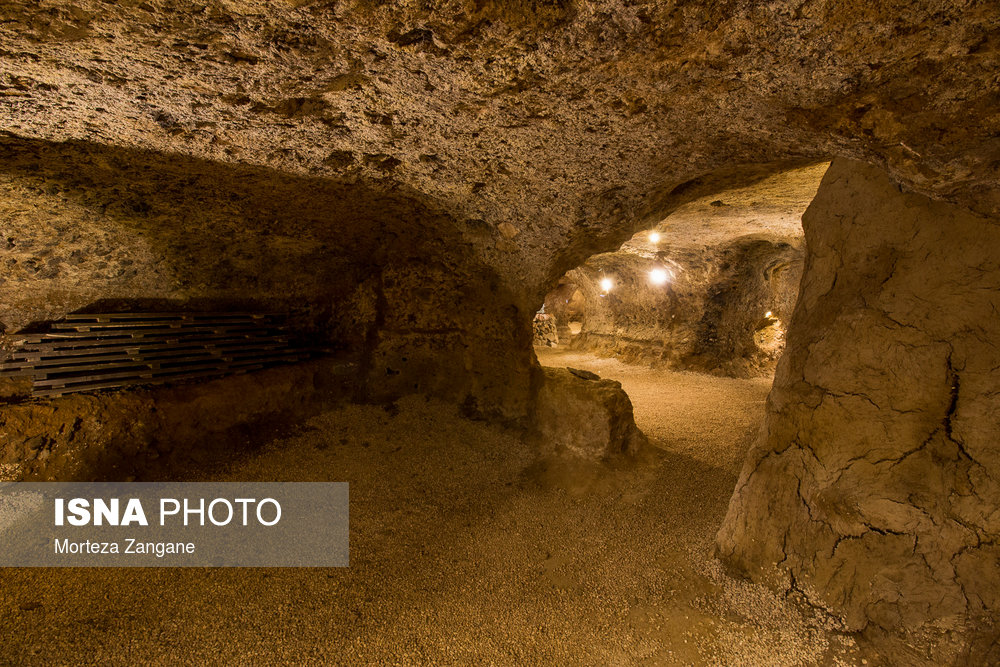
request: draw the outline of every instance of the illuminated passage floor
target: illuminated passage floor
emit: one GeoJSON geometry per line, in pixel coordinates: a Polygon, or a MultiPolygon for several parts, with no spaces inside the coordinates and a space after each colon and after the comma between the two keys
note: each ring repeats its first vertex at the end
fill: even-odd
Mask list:
{"type": "Polygon", "coordinates": [[[392,407],[348,406],[315,417],[294,434],[209,476],[212,480],[347,481],[351,484],[351,567],[344,569],[0,570],[0,663],[37,664],[91,662],[122,664],[233,663],[675,665],[859,664],[861,650],[829,620],[755,586],[726,577],[711,556],[713,540],[735,482],[743,454],[759,424],[769,383],[634,368],[577,354],[540,352],[543,364],[582,367],[622,381],[635,403],[637,421],[654,443],[644,459],[624,468],[542,464],[514,433],[460,418],[454,408],[413,398],[392,407]]]}

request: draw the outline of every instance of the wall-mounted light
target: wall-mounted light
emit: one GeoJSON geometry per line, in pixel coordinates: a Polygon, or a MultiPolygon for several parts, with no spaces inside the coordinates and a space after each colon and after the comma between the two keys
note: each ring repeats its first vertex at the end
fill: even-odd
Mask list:
{"type": "Polygon", "coordinates": [[[600,279],[599,284],[602,292],[607,293],[611,291],[614,286],[614,280],[610,277],[604,277],[600,279]]]}
{"type": "Polygon", "coordinates": [[[648,237],[650,242],[654,244],[658,244],[661,238],[659,233],[655,231],[651,231],[648,237]]]}
{"type": "Polygon", "coordinates": [[[669,275],[665,269],[659,267],[652,269],[649,273],[649,279],[652,284],[658,286],[665,285],[669,280],[669,275]]]}
{"type": "Polygon", "coordinates": [[[767,311],[765,314],[765,318],[769,319],[772,318],[773,314],[772,311],[767,311]]]}

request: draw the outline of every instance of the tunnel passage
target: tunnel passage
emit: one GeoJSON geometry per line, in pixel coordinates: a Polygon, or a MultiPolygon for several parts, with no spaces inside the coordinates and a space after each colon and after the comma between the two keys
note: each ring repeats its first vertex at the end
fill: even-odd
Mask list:
{"type": "MultiPolygon", "coordinates": [[[[915,624],[956,634],[953,644],[942,643],[943,656],[989,639],[997,604],[991,592],[994,494],[990,458],[993,351],[984,314],[994,312],[993,223],[948,204],[901,192],[878,169],[840,160],[830,170],[804,221],[807,241],[802,293],[789,320],[788,341],[768,409],[768,437],[750,456],[719,539],[720,554],[733,568],[793,590],[847,618],[853,628],[898,633],[915,624]],[[979,621],[978,639],[962,632],[979,621]]],[[[18,328],[103,299],[156,298],[192,303],[247,299],[297,315],[304,330],[359,359],[360,374],[351,379],[370,399],[423,391],[466,404],[469,413],[526,416],[539,380],[531,356],[531,299],[511,295],[474,251],[491,232],[444,215],[411,193],[374,184],[344,183],[82,143],[61,144],[4,138],[3,204],[10,223],[3,300],[7,342],[18,328]]],[[[116,436],[129,456],[143,455],[136,443],[155,442],[159,422],[134,418],[155,411],[188,423],[188,436],[211,425],[233,385],[208,385],[156,395],[90,396],[48,405],[4,405],[4,456],[28,457],[66,479],[78,471],[59,443],[109,444],[100,427],[136,423],[116,436]],[[80,429],[79,415],[98,415],[80,429]],[[39,423],[51,431],[37,442],[39,423]]],[[[297,404],[304,411],[327,399],[302,396],[302,385],[320,389],[338,384],[326,369],[314,367],[240,381],[240,397],[253,396],[250,412],[297,404]]],[[[746,237],[727,249],[758,275],[788,283],[795,264],[794,243],[746,237]]],[[[584,288],[560,290],[584,326],[595,316],[584,288]]],[[[787,306],[755,301],[785,321],[787,306]]],[[[721,321],[726,308],[706,308],[691,329],[709,313],[721,321]]],[[[638,439],[624,424],[627,443],[638,439]]]]}
{"type": "Polygon", "coordinates": [[[545,311],[554,318],[560,344],[633,363],[709,372],[733,377],[770,377],[783,347],[785,331],[797,296],[803,261],[801,215],[815,194],[827,162],[780,172],[741,188],[729,188],[697,199],[675,210],[649,230],[638,233],[615,251],[597,254],[563,276],[545,299],[545,311]]]}
{"type": "Polygon", "coordinates": [[[771,375],[783,345],[785,326],[795,300],[802,264],[801,241],[749,236],[708,248],[660,247],[650,258],[623,252],[600,254],[566,275],[563,287],[546,297],[546,310],[555,316],[562,344],[629,362],[711,372],[736,377],[771,375]],[[576,334],[560,323],[564,321],[580,325],[576,334]],[[572,296],[577,296],[577,305],[571,305],[572,296]],[[571,291],[570,301],[562,293],[571,291]]]}
{"type": "MultiPolygon", "coordinates": [[[[269,169],[78,141],[56,142],[0,137],[0,203],[8,220],[6,271],[0,290],[2,345],[11,347],[24,326],[79,310],[134,308],[136,304],[163,304],[170,309],[261,310],[285,313],[299,333],[355,364],[351,399],[386,402],[418,392],[460,403],[465,414],[538,429],[540,414],[550,414],[556,424],[564,419],[537,409],[546,381],[531,353],[531,318],[544,291],[533,284],[509,284],[497,267],[513,257],[507,232],[476,219],[459,220],[417,193],[390,181],[307,177],[269,169]]],[[[128,423],[134,415],[156,412],[160,391],[140,397],[142,408],[121,408],[133,399],[104,393],[91,399],[5,407],[3,453],[6,477],[86,475],[88,469],[116,475],[138,450],[154,452],[154,418],[136,433],[128,423]],[[106,448],[127,452],[118,465],[79,463],[106,448]],[[87,430],[85,413],[105,414],[96,431],[87,430]],[[118,431],[111,448],[103,434],[118,431]],[[89,456],[61,455],[86,448],[89,456]]],[[[633,419],[618,394],[598,392],[587,400],[613,406],[607,440],[590,451],[634,450],[633,419]]],[[[316,409],[342,381],[340,372],[322,365],[302,376],[303,394],[290,397],[296,415],[316,409]]],[[[732,167],[665,200],[672,208],[719,184],[765,179],[774,164],[732,167]]],[[[260,391],[251,403],[262,406],[266,421],[282,421],[274,392],[260,391]]],[[[257,416],[252,409],[231,412],[236,441],[257,416]]],[[[596,239],[580,238],[585,247],[604,246],[625,232],[611,228],[596,239]]],[[[183,441],[198,445],[213,441],[182,425],[183,441]]],[[[159,412],[181,418],[184,407],[159,412]]],[[[559,254],[551,262],[566,262],[569,255],[559,254]]]]}
{"type": "MultiPolygon", "coordinates": [[[[583,322],[576,336],[560,325],[560,345],[615,357],[627,362],[746,376],[776,372],[761,438],[751,449],[718,539],[718,555],[731,569],[842,616],[848,628],[874,640],[899,664],[975,664],[984,656],[996,660],[998,601],[995,509],[999,503],[994,466],[996,372],[997,250],[1000,246],[996,221],[952,205],[900,190],[881,169],[841,158],[818,170],[802,221],[805,238],[744,236],[704,249],[679,248],[642,231],[619,251],[598,255],[564,276],[546,298],[546,310],[558,320],[583,322]],[[656,267],[668,269],[670,290],[650,279],[656,267]]],[[[651,232],[660,235],[672,220],[669,216],[651,232]]],[[[725,192],[705,199],[725,203],[725,192]]]]}

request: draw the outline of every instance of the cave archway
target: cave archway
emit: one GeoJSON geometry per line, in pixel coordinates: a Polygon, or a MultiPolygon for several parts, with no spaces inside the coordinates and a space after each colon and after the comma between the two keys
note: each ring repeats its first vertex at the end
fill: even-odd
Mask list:
{"type": "MultiPolygon", "coordinates": [[[[307,331],[361,357],[355,381],[366,400],[390,401],[415,391],[461,402],[467,415],[531,420],[530,405],[546,390],[531,357],[530,316],[541,303],[581,326],[572,346],[678,367],[744,377],[769,373],[785,323],[791,352],[783,356],[769,401],[767,430],[748,457],[719,536],[719,553],[730,566],[846,617],[852,629],[898,638],[902,622],[946,611],[952,621],[932,650],[948,659],[991,643],[991,601],[970,592],[987,590],[990,525],[981,515],[991,504],[989,425],[989,327],[978,315],[990,312],[992,227],[984,218],[918,195],[902,193],[876,167],[836,160],[805,217],[807,240],[801,296],[793,298],[802,245],[765,228],[692,251],[641,232],[625,249],[555,278],[549,297],[504,291],[501,279],[469,259],[481,231],[396,192],[320,181],[288,184],[285,176],[257,170],[230,179],[216,164],[194,161],[166,166],[147,154],[79,145],[5,139],[8,200],[36,198],[52,211],[53,241],[63,232],[58,211],[81,209],[76,246],[44,246],[45,231],[25,226],[12,241],[24,268],[8,275],[7,321],[27,321],[85,305],[90,299],[190,295],[146,290],[164,272],[203,279],[196,295],[218,305],[245,276],[255,276],[258,298],[299,314],[307,331]],[[176,238],[178,228],[157,226],[158,200],[174,189],[162,183],[173,183],[197,203],[206,190],[225,205],[186,213],[194,233],[176,238]],[[128,245],[107,256],[100,239],[120,228],[148,234],[160,260],[137,265],[128,245]],[[233,234],[231,206],[242,212],[243,264],[218,260],[220,237],[233,234]],[[324,197],[330,201],[308,231],[330,237],[313,241],[299,235],[290,247],[260,238],[289,239],[324,197]],[[353,211],[358,204],[389,217],[369,222],[385,239],[367,250],[356,245],[375,242],[353,211]],[[80,270],[106,272],[78,293],[66,288],[80,270]],[[884,369],[887,358],[913,376],[900,387],[884,369]],[[273,271],[307,263],[323,269],[301,275],[272,276],[273,271]],[[21,302],[28,284],[48,289],[46,299],[21,302]],[[274,193],[300,191],[311,194],[296,207],[274,193]],[[142,189],[141,173],[153,174],[161,190],[142,189]],[[881,583],[872,590],[855,585],[863,576],[881,583]],[[68,269],[89,248],[97,258],[68,269]],[[131,181],[107,162],[129,164],[131,181]],[[975,633],[966,630],[970,618],[986,619],[975,633]],[[931,535],[943,525],[952,529],[944,541],[931,535]],[[924,589],[933,591],[942,604],[926,603],[924,589]],[[931,282],[919,261],[935,266],[931,282]],[[929,387],[925,396],[910,393],[916,385],[929,387]],[[939,220],[954,222],[945,238],[939,220]],[[842,570],[847,560],[857,569],[849,577],[842,570]],[[836,430],[850,422],[855,436],[836,430]]],[[[32,474],[74,474],[52,465],[100,435],[77,416],[96,404],[68,401],[53,422],[33,405],[6,405],[5,476],[27,461],[32,474]],[[54,432],[36,443],[38,428],[54,432]]],[[[667,212],[693,201],[745,233],[725,202],[734,184],[765,189],[788,173],[819,176],[826,165],[787,170],[788,164],[735,168],[674,189],[667,212]]],[[[124,428],[121,443],[102,441],[101,447],[139,458],[159,448],[151,434],[124,428]]],[[[165,405],[159,398],[121,405],[104,397],[98,400],[108,425],[165,405]]],[[[634,430],[612,428],[625,452],[636,449],[634,430]]],[[[260,397],[264,404],[299,381],[290,376],[260,397]]],[[[607,249],[612,240],[583,237],[576,246],[607,249]]],[[[311,370],[308,385],[333,386],[311,370]]],[[[211,387],[203,390],[205,406],[214,406],[211,387]]]]}
{"type": "Polygon", "coordinates": [[[545,297],[545,312],[555,317],[561,344],[634,362],[670,368],[700,370],[725,376],[746,377],[772,375],[797,296],[804,255],[801,216],[815,194],[827,162],[776,173],[740,188],[729,188],[705,195],[668,214],[653,227],[638,233],[614,251],[598,253],[565,274],[545,297]],[[573,334],[566,324],[579,321],[581,329],[573,334]]]}

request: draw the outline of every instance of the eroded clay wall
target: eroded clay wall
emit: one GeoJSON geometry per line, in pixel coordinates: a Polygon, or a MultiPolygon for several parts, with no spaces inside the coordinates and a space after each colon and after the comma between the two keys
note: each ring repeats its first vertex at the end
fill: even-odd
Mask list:
{"type": "Polygon", "coordinates": [[[1000,484],[1000,392],[996,386],[1000,357],[1000,228],[998,221],[977,216],[954,206],[900,191],[882,171],[857,162],[835,160],[804,218],[807,254],[802,290],[768,404],[766,438],[749,455],[717,543],[723,560],[752,577],[802,592],[808,599],[845,617],[849,629],[910,634],[898,643],[900,664],[963,662],[970,655],[996,659],[997,620],[1000,613],[1000,484]],[[906,645],[923,646],[920,632],[932,632],[931,647],[912,652],[906,645]]]}

